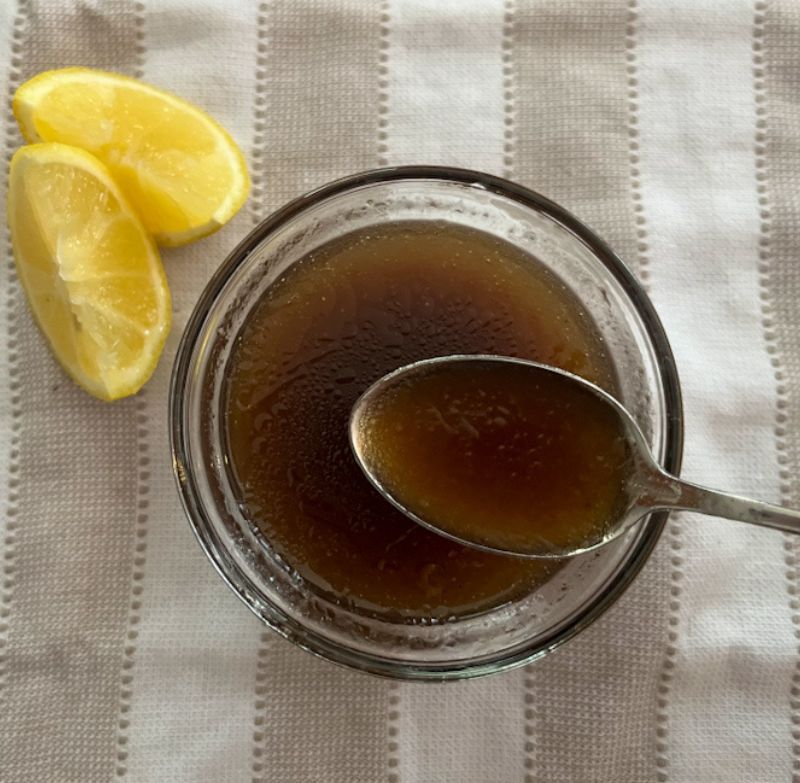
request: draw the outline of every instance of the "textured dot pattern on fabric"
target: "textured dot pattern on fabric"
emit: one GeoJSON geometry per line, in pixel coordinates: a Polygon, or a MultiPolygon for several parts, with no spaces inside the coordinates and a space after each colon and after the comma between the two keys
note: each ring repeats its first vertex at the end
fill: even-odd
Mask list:
{"type": "Polygon", "coordinates": [[[278,783],[572,783],[579,781],[703,783],[788,780],[800,770],[799,548],[796,540],[727,523],[676,515],[648,564],[616,606],[567,646],[529,667],[494,678],[445,686],[385,682],[318,661],[267,631],[225,588],[195,543],[173,487],[166,429],[168,375],[181,330],[210,275],[247,230],[288,200],[337,177],[380,165],[435,163],[478,168],[510,177],[560,202],[600,232],[644,283],[666,324],[684,387],[687,421],[685,476],[797,506],[800,502],[800,273],[796,257],[800,239],[800,102],[800,5],[790,0],[153,0],[10,0],[0,4],[0,130],[6,162],[20,140],[8,105],[16,85],[42,69],[84,64],[140,76],[200,104],[226,125],[247,156],[253,178],[252,199],[228,227],[197,244],[163,253],[175,305],[175,325],[161,365],[142,397],[105,406],[85,396],[61,374],[32,322],[14,276],[8,233],[3,227],[0,335],[0,459],[4,465],[0,525],[0,778],[7,781],[278,783]]]}

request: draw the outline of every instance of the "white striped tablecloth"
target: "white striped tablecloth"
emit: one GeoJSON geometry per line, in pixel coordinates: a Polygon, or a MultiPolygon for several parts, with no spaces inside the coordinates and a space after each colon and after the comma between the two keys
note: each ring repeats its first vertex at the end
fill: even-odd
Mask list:
{"type": "Polygon", "coordinates": [[[227,125],[248,156],[254,184],[251,200],[232,223],[210,239],[163,254],[174,296],[175,327],[156,375],[138,398],[110,405],[91,400],[63,377],[34,328],[13,273],[7,229],[3,231],[0,295],[0,462],[3,466],[0,530],[0,781],[7,783],[130,781],[318,783],[581,783],[585,781],[711,783],[800,781],[800,680],[797,542],[780,534],[688,515],[674,518],[652,559],[619,604],[568,646],[524,670],[474,682],[444,685],[393,684],[344,671],[311,658],[264,630],[218,579],[194,542],[173,488],[165,428],[167,380],[178,337],[200,291],[226,252],[257,222],[288,199],[340,175],[385,164],[449,163],[506,175],[561,202],[605,236],[647,286],[673,343],[684,390],[687,425],[685,475],[694,480],[800,506],[800,3],[790,0],[153,0],[4,0],[0,5],[0,86],[5,160],[20,143],[9,101],[19,83],[42,69],[83,63],[133,74],[198,102],[227,125]]]}

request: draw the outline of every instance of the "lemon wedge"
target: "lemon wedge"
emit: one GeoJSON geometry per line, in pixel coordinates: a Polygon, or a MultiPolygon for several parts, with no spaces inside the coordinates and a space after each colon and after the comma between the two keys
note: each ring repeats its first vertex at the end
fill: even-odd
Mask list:
{"type": "Polygon", "coordinates": [[[69,68],[42,72],[20,86],[14,96],[13,109],[23,135],[28,142],[59,142],[88,150],[105,164],[137,210],[143,222],[160,245],[179,246],[217,230],[239,210],[249,193],[249,179],[243,154],[225,130],[202,110],[167,92],[122,75],[85,68],[69,68]]]}
{"type": "Polygon", "coordinates": [[[24,146],[12,158],[9,175],[8,217],[17,271],[35,317],[59,362],[78,384],[100,399],[110,400],[136,393],[153,372],[172,322],[170,296],[158,250],[126,197],[101,162],[84,150],[53,143],[24,146]]]}

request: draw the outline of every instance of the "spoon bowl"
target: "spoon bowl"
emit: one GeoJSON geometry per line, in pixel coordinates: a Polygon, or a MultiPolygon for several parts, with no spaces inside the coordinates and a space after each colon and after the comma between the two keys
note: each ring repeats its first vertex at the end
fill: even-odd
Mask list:
{"type": "Polygon", "coordinates": [[[684,509],[800,533],[800,512],[686,483],[663,470],[655,460],[636,421],[616,399],[595,384],[565,370],[527,360],[489,355],[454,355],[414,362],[382,377],[362,394],[352,409],[348,433],[353,454],[369,481],[388,501],[414,521],[460,543],[490,551],[530,558],[560,558],[578,555],[605,546],[655,509],[684,509]]]}

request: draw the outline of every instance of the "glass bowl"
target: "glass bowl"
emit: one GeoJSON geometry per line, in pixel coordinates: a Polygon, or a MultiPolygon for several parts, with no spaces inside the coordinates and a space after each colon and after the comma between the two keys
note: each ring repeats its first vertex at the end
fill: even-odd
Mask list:
{"type": "Polygon", "coordinates": [[[564,643],[602,614],[621,594],[648,558],[665,524],[666,514],[652,514],[615,542],[595,552],[571,559],[551,580],[518,599],[479,614],[447,621],[393,620],[337,604],[307,583],[273,552],[268,541],[237,504],[225,444],[222,410],[226,368],[234,342],[252,307],[281,274],[315,248],[353,230],[404,220],[442,220],[474,227],[511,242],[548,267],[575,294],[603,336],[618,375],[620,400],[635,415],[660,463],[671,473],[679,472],[682,450],[682,415],[679,384],[669,344],[652,305],[628,269],[604,242],[565,210],[540,195],[505,180],[473,171],[435,167],[400,167],[367,172],[336,181],[295,200],[264,221],[237,246],[209,282],[188,323],[177,354],[170,391],[170,431],[174,469],[184,508],[202,548],[229,586],[265,624],[304,649],[335,662],[375,674],[404,679],[441,680],[480,676],[528,663],[564,643]]]}

